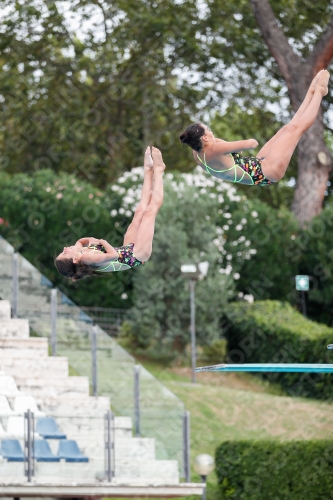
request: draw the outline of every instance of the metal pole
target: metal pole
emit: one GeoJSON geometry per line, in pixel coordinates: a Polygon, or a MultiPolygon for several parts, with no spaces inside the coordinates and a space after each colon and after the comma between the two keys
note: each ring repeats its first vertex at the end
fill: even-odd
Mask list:
{"type": "Polygon", "coordinates": [[[12,262],[12,317],[17,319],[18,315],[18,254],[14,252],[12,262]]]}
{"type": "Polygon", "coordinates": [[[51,291],[51,354],[52,356],[56,356],[57,346],[57,324],[56,326],[57,320],[57,290],[58,289],[54,288],[51,291]]]}
{"type": "Polygon", "coordinates": [[[301,292],[302,308],[302,312],[305,317],[306,317],[306,298],[305,291],[302,290],[301,292]]]}
{"type": "Polygon", "coordinates": [[[138,436],[137,437],[141,435],[140,422],[140,366],[138,365],[134,365],[134,406],[135,428],[135,436],[138,436]]]}
{"type": "Polygon", "coordinates": [[[202,500],[206,500],[206,494],[207,482],[206,484],[207,476],[205,475],[201,475],[200,478],[201,478],[201,482],[204,483],[204,487],[202,496],[202,500]]]}
{"type": "Polygon", "coordinates": [[[97,396],[98,394],[97,381],[97,326],[93,323],[92,330],[91,348],[92,350],[92,380],[93,396],[97,396]]]}
{"type": "Polygon", "coordinates": [[[110,409],[105,413],[105,470],[106,478],[108,482],[112,482],[112,479],[115,475],[115,462],[114,449],[115,451],[114,442],[114,416],[110,409]]]}
{"type": "Polygon", "coordinates": [[[190,411],[185,411],[183,415],[183,476],[186,482],[190,482],[191,479],[190,474],[190,411]]]}
{"type": "Polygon", "coordinates": [[[24,435],[25,433],[24,440],[24,455],[25,475],[27,478],[28,482],[31,482],[32,476],[34,476],[34,414],[28,409],[24,414],[24,435]]]}
{"type": "Polygon", "coordinates": [[[194,279],[190,279],[190,292],[191,314],[191,349],[192,371],[192,383],[196,383],[196,342],[195,319],[195,281],[194,279]]]}

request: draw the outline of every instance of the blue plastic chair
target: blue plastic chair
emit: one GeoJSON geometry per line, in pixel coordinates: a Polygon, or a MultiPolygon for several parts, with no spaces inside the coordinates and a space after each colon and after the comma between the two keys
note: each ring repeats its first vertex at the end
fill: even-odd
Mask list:
{"type": "Polygon", "coordinates": [[[44,417],[38,419],[36,428],[36,432],[46,439],[66,439],[66,435],[60,432],[60,431],[56,422],[54,418],[50,417],[44,417]]]}
{"type": "Polygon", "coordinates": [[[1,443],[0,454],[9,462],[23,462],[24,460],[24,456],[20,443],[17,439],[3,439],[1,443]]]}
{"type": "Polygon", "coordinates": [[[36,440],[34,443],[34,456],[37,462],[59,462],[60,460],[61,459],[57,456],[53,455],[53,454],[47,441],[43,440],[36,440]]]}
{"type": "Polygon", "coordinates": [[[75,440],[63,440],[59,442],[59,447],[58,454],[59,458],[63,459],[67,462],[89,462],[89,459],[82,454],[75,440]]]}

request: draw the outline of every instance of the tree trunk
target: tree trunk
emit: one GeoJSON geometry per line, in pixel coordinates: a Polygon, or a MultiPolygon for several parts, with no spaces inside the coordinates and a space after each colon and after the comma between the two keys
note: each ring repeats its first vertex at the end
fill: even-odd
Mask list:
{"type": "MultiPolygon", "coordinates": [[[[321,212],[330,173],[332,169],[332,156],[324,141],[324,128],[321,108],[318,113],[316,121],[307,132],[303,135],[298,144],[297,150],[298,158],[298,173],[293,202],[291,208],[301,227],[305,227],[310,220],[321,212]]],[[[304,65],[297,72],[293,72],[291,86],[289,90],[292,106],[296,112],[306,94],[307,89],[310,84],[313,75],[309,74],[309,68],[304,65]]]]}
{"type": "Polygon", "coordinates": [[[298,148],[298,174],[294,198],[292,205],[292,210],[300,224],[301,228],[307,225],[305,224],[321,212],[330,172],[332,169],[331,155],[324,142],[323,135],[323,127],[321,115],[309,130],[304,134],[299,143],[298,148]]]}
{"type": "MultiPolygon", "coordinates": [[[[274,58],[287,85],[294,111],[296,111],[304,98],[311,80],[319,70],[328,67],[333,55],[333,15],[305,61],[295,53],[276,18],[268,0],[249,0],[256,20],[265,41],[271,53],[274,58]]],[[[298,175],[292,209],[302,228],[321,211],[330,172],[333,168],[332,156],[324,141],[324,131],[321,108],[314,124],[302,137],[298,145],[298,175]]]]}

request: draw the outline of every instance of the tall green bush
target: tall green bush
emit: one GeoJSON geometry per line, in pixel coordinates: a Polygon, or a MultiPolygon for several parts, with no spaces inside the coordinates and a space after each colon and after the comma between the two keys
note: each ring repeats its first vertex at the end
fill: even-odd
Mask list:
{"type": "Polygon", "coordinates": [[[57,174],[50,170],[40,170],[33,176],[19,174],[11,176],[4,174],[0,175],[0,217],[9,223],[0,225],[0,234],[4,237],[35,266],[75,302],[80,305],[93,306],[97,304],[107,307],[123,308],[131,305],[131,281],[134,274],[129,272],[117,273],[104,278],[86,279],[74,284],[59,274],[54,265],[54,257],[66,246],[74,244],[76,240],[83,236],[91,236],[108,239],[113,245],[122,245],[123,235],[132,214],[120,214],[118,210],[123,198],[117,193],[106,193],[93,187],[90,183],[78,180],[75,176],[66,174],[57,174]],[[126,291],[129,300],[121,299],[126,291]],[[114,217],[109,213],[114,210],[114,217]]]}
{"type": "MultiPolygon", "coordinates": [[[[321,324],[308,320],[289,304],[276,301],[256,301],[252,304],[240,302],[229,304],[226,312],[225,335],[228,341],[228,351],[229,361],[244,363],[326,363],[332,361],[332,356],[326,345],[333,342],[333,329],[321,324]]],[[[290,394],[329,399],[333,399],[333,380],[331,374],[270,373],[263,376],[270,380],[281,384],[290,394]]]]}
{"type": "Polygon", "coordinates": [[[280,443],[272,441],[249,442],[251,441],[224,442],[216,449],[216,472],[218,480],[221,500],[328,500],[333,498],[333,441],[324,440],[320,441],[298,441],[280,443]]]}

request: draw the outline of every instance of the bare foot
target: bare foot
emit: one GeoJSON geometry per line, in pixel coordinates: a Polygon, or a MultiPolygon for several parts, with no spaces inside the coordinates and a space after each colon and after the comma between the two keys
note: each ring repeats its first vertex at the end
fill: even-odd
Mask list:
{"type": "Polygon", "coordinates": [[[158,148],[152,147],[152,155],[154,166],[154,170],[164,171],[165,167],[165,164],[164,164],[161,152],[158,148]]]}
{"type": "Polygon", "coordinates": [[[324,70],[320,70],[315,76],[312,81],[310,85],[310,89],[313,93],[315,91],[316,85],[321,74],[324,70]]]}
{"type": "Polygon", "coordinates": [[[150,147],[148,146],[146,149],[144,156],[144,168],[152,169],[154,168],[153,159],[152,159],[150,147]]]}
{"type": "Polygon", "coordinates": [[[317,87],[320,91],[322,95],[323,96],[327,95],[328,91],[328,83],[330,76],[329,72],[327,70],[323,70],[323,71],[319,77],[319,79],[317,83],[317,87]]]}

